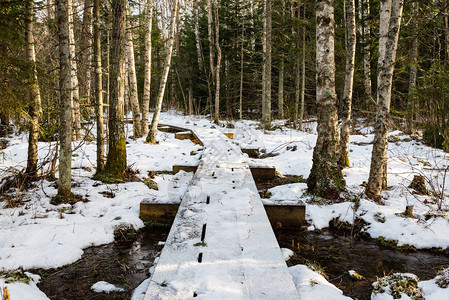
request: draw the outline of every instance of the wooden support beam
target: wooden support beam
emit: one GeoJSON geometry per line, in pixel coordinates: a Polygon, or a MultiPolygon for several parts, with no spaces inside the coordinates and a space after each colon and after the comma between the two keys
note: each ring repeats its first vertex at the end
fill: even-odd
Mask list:
{"type": "Polygon", "coordinates": [[[233,139],[234,137],[234,133],[225,133],[223,134],[229,138],[229,139],[233,139]]]}
{"type": "Polygon", "coordinates": [[[196,172],[198,166],[186,165],[173,165],[172,171],[173,175],[181,171],[190,172],[196,172]]]}
{"type": "MultiPolygon", "coordinates": [[[[278,204],[279,205],[271,204],[263,204],[272,228],[281,228],[285,229],[294,228],[300,228],[306,224],[305,212],[306,208],[305,204],[286,205],[278,204]]],[[[179,203],[167,204],[153,203],[143,200],[140,205],[140,212],[139,216],[142,220],[147,221],[154,225],[167,226],[171,226],[177,213],[179,207],[179,203]]]]}
{"type": "Polygon", "coordinates": [[[276,168],[274,167],[264,167],[254,166],[250,166],[250,168],[252,175],[255,180],[260,179],[267,180],[274,179],[276,175],[276,168]]]}

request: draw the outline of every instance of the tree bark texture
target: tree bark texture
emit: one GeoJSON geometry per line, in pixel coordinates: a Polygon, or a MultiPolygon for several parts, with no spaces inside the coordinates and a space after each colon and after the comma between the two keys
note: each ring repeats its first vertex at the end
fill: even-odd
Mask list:
{"type": "Polygon", "coordinates": [[[355,0],[346,0],[346,35],[347,36],[345,78],[344,86],[343,99],[342,120],[340,134],[340,143],[341,147],[340,154],[340,165],[343,167],[350,167],[349,156],[349,145],[350,125],[352,109],[352,100],[354,76],[354,68],[356,44],[356,35],[355,0]]]}
{"type": "Polygon", "coordinates": [[[362,38],[361,36],[363,47],[363,55],[364,83],[365,95],[369,101],[373,101],[372,91],[371,74],[371,55],[370,36],[371,32],[370,23],[367,21],[370,14],[370,0],[359,0],[361,4],[361,28],[362,34],[361,32],[362,38]]]}
{"type": "Polygon", "coordinates": [[[109,102],[109,150],[105,168],[105,172],[110,179],[115,180],[122,180],[126,166],[126,144],[124,126],[124,103],[125,75],[126,32],[126,24],[127,4],[127,0],[112,0],[112,30],[110,54],[110,95],[109,102]]]}
{"type": "Polygon", "coordinates": [[[219,14],[218,8],[219,4],[219,0],[216,0],[215,7],[215,42],[217,54],[217,59],[215,73],[215,77],[216,81],[215,85],[216,89],[215,94],[215,123],[219,125],[220,111],[220,75],[221,65],[222,53],[221,48],[219,42],[219,14]]]}
{"type": "Polygon", "coordinates": [[[86,103],[90,104],[91,90],[92,84],[91,80],[92,68],[91,69],[92,61],[92,41],[93,37],[92,20],[92,10],[93,12],[92,0],[84,0],[84,7],[82,31],[81,39],[80,43],[81,47],[80,51],[81,55],[80,61],[84,63],[85,66],[83,71],[82,86],[83,87],[82,92],[86,99],[86,103]]]}
{"type": "Polygon", "coordinates": [[[369,198],[377,200],[380,198],[382,188],[386,186],[387,173],[388,127],[387,123],[390,109],[392,82],[398,40],[402,16],[403,0],[394,0],[392,1],[386,0],[381,2],[380,19],[380,32],[379,51],[378,74],[377,97],[377,112],[375,126],[375,133],[371,161],[370,172],[368,182],[365,193],[369,198]]]}
{"type": "Polygon", "coordinates": [[[147,135],[149,130],[149,111],[151,91],[151,78],[152,56],[152,45],[151,36],[152,26],[153,4],[153,0],[147,0],[146,9],[145,37],[145,55],[144,59],[145,65],[144,70],[144,89],[142,101],[142,124],[141,122],[142,136],[147,135]]]}
{"type": "Polygon", "coordinates": [[[264,0],[265,34],[264,33],[265,41],[264,62],[264,66],[263,70],[265,75],[263,81],[262,114],[262,122],[263,126],[267,129],[271,127],[271,44],[272,14],[271,12],[272,8],[272,4],[271,0],[264,0]]]}
{"type": "Polygon", "coordinates": [[[101,49],[100,16],[100,0],[94,0],[93,20],[94,32],[94,58],[95,80],[94,93],[96,104],[95,109],[96,107],[97,135],[96,139],[97,145],[97,173],[100,173],[104,171],[104,162],[105,158],[104,149],[104,132],[103,128],[104,122],[103,99],[102,78],[101,49]]]}
{"type": "MultiPolygon", "coordinates": [[[[406,125],[406,134],[412,134],[414,130],[413,127],[413,121],[415,98],[414,92],[416,85],[418,65],[418,57],[419,39],[419,35],[416,35],[412,41],[412,45],[410,51],[410,61],[409,84],[409,88],[407,104],[406,125]]],[[[417,20],[418,9],[419,3],[415,2],[413,5],[413,10],[412,25],[414,29],[414,32],[418,32],[417,20]]]]}
{"type": "MultiPolygon", "coordinates": [[[[135,63],[134,47],[132,30],[128,29],[126,35],[127,33],[127,38],[128,70],[129,92],[129,96],[133,117],[133,133],[134,139],[142,137],[141,124],[141,119],[139,102],[138,95],[137,79],[135,63]]],[[[131,27],[128,18],[128,28],[131,27]]]]}
{"type": "Polygon", "coordinates": [[[170,27],[169,40],[168,38],[167,44],[166,55],[161,79],[158,94],[156,103],[156,107],[151,124],[151,127],[148,135],[146,141],[151,144],[156,144],[157,130],[160,114],[162,108],[162,104],[167,81],[170,69],[174,42],[175,36],[176,14],[178,7],[179,0],[174,0],[174,5],[170,27]]]}
{"type": "Polygon", "coordinates": [[[77,74],[78,74],[77,65],[77,59],[76,52],[74,31],[73,12],[73,1],[69,6],[69,33],[70,47],[71,67],[72,85],[73,117],[73,127],[74,133],[72,136],[72,140],[81,140],[81,120],[80,107],[79,84],[77,74]]]}
{"type": "Polygon", "coordinates": [[[338,119],[336,106],[335,77],[334,44],[334,0],[317,0],[316,5],[316,19],[317,23],[316,32],[316,52],[317,68],[316,83],[317,87],[316,94],[318,121],[318,135],[316,144],[313,154],[313,165],[307,182],[309,191],[321,197],[334,200],[338,198],[341,191],[344,189],[345,183],[340,166],[338,164],[339,141],[338,128],[338,119]]]}
{"type": "Polygon", "coordinates": [[[38,147],[39,125],[39,116],[41,108],[41,99],[37,76],[34,41],[33,31],[34,15],[34,1],[30,0],[26,0],[26,26],[25,30],[26,40],[26,61],[30,64],[32,73],[29,80],[29,128],[28,151],[27,165],[26,172],[29,177],[37,177],[38,147]]]}
{"type": "Polygon", "coordinates": [[[60,85],[60,124],[59,137],[60,141],[59,168],[58,195],[68,198],[71,194],[71,162],[72,150],[71,146],[72,136],[72,76],[70,50],[69,25],[69,12],[71,5],[71,0],[57,0],[57,20],[59,36],[60,85]]]}

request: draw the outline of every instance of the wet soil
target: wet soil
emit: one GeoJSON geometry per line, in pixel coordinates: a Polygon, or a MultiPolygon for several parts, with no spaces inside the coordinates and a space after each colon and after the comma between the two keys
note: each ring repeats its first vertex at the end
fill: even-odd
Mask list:
{"type": "Polygon", "coordinates": [[[350,238],[335,235],[332,231],[308,232],[301,230],[284,230],[275,230],[276,236],[281,247],[294,250],[296,254],[288,263],[289,265],[317,263],[324,269],[324,273],[329,277],[329,281],[342,290],[346,296],[361,300],[370,299],[372,284],[378,278],[396,272],[407,272],[415,274],[422,280],[427,280],[435,277],[439,269],[449,266],[449,256],[440,255],[425,251],[405,252],[387,249],[377,245],[374,241],[357,240],[352,242],[350,238]],[[361,281],[355,281],[348,274],[348,270],[354,270],[366,278],[361,281]]]}
{"type": "Polygon", "coordinates": [[[137,239],[133,242],[125,244],[116,244],[114,243],[97,247],[92,247],[85,249],[83,257],[78,261],[72,264],[58,269],[44,270],[35,270],[31,272],[41,275],[42,279],[38,286],[50,299],[56,299],[60,300],[69,299],[130,299],[133,291],[142,281],[149,277],[148,271],[161,247],[157,245],[159,241],[165,241],[170,228],[153,228],[151,229],[146,229],[138,233],[137,239]],[[124,289],[124,292],[116,292],[108,294],[104,293],[97,293],[91,290],[91,286],[99,281],[105,281],[115,285],[124,289]]]}
{"type": "MultiPolygon", "coordinates": [[[[422,280],[434,278],[438,270],[449,265],[449,256],[440,255],[427,251],[404,252],[397,250],[386,249],[372,241],[361,240],[353,241],[349,238],[335,234],[335,231],[327,230],[320,232],[310,232],[303,230],[276,229],[275,233],[281,247],[294,250],[297,254],[288,261],[288,265],[305,264],[319,264],[323,269],[329,280],[343,291],[345,295],[359,300],[370,299],[372,284],[379,277],[396,272],[409,272],[415,274],[422,280]],[[348,270],[355,270],[366,279],[359,281],[354,281],[348,274],[348,270]]],[[[114,243],[102,246],[85,249],[85,253],[81,259],[73,264],[62,268],[50,270],[37,270],[31,271],[42,276],[41,282],[38,286],[51,299],[130,299],[133,291],[140,283],[148,277],[148,270],[152,265],[155,257],[160,249],[157,243],[166,239],[169,231],[169,227],[161,228],[145,229],[138,234],[137,240],[131,243],[119,245],[114,243]],[[91,286],[98,281],[106,281],[120,287],[124,288],[126,292],[117,292],[109,294],[92,292],[91,286]]]]}

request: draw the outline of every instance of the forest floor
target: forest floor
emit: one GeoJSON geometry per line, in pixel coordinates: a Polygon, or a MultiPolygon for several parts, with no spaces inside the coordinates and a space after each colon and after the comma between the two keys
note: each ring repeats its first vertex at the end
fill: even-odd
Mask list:
{"type": "MultiPolygon", "coordinates": [[[[173,133],[158,132],[158,145],[146,145],[143,139],[132,140],[132,125],[126,124],[128,165],[138,174],[132,182],[105,185],[91,178],[95,172],[96,148],[95,142],[75,142],[72,160],[73,192],[88,201],[56,206],[49,203],[58,190],[56,181],[42,180],[25,192],[17,190],[0,196],[0,273],[0,287],[8,286],[12,299],[49,299],[37,286],[40,276],[22,271],[56,268],[72,264],[81,258],[85,248],[114,243],[114,230],[122,224],[132,225],[136,229],[144,228],[145,224],[139,219],[139,203],[146,198],[152,198],[163,203],[179,199],[186,189],[193,173],[171,174],[173,164],[194,165],[198,163],[202,148],[188,140],[176,140],[173,133]]],[[[349,159],[352,167],[344,169],[347,188],[337,203],[308,195],[303,181],[268,188],[264,202],[292,201],[303,200],[306,204],[307,231],[319,234],[328,228],[352,240],[362,239],[369,240],[389,249],[410,252],[420,249],[445,257],[449,256],[449,222],[446,175],[449,165],[449,154],[424,145],[418,136],[411,137],[395,130],[389,134],[388,169],[388,187],[382,194],[382,203],[376,203],[364,197],[364,183],[368,178],[373,136],[372,127],[359,119],[351,130],[349,159]],[[422,175],[429,193],[421,195],[414,189],[409,187],[414,175],[422,175]],[[413,216],[405,214],[406,206],[413,206],[413,216]]],[[[224,121],[218,129],[234,133],[234,141],[244,148],[258,148],[262,158],[250,158],[250,164],[275,166],[280,175],[294,175],[306,179],[312,166],[312,156],[316,138],[316,123],[312,121],[305,123],[304,132],[285,127],[282,121],[273,122],[274,130],[262,130],[256,121],[224,121]]],[[[421,293],[427,299],[449,299],[449,272],[443,271],[430,280],[420,281],[411,275],[392,276],[380,281],[370,298],[375,299],[392,299],[398,293],[405,299],[418,299],[414,293],[421,293]]],[[[349,299],[322,275],[317,266],[300,264],[290,267],[296,286],[304,299],[349,299]]],[[[17,132],[1,141],[0,176],[4,177],[26,166],[27,134],[17,132]]],[[[161,114],[161,123],[174,125],[207,128],[217,127],[205,118],[183,116],[173,112],[161,114]]],[[[42,162],[52,158],[56,144],[39,142],[39,158],[42,162]]],[[[99,292],[120,292],[120,286],[114,287],[100,280],[92,289],[99,292]]],[[[141,291],[145,289],[146,280],[134,293],[133,299],[141,299],[141,291]]],[[[364,269],[357,269],[357,273],[365,277],[364,269]]],[[[294,253],[284,249],[285,255],[294,253]]]]}

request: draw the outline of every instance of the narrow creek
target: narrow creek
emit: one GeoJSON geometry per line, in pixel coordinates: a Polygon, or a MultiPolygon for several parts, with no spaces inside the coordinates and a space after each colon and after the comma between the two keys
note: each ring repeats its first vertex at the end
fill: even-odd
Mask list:
{"type": "MultiPolygon", "coordinates": [[[[329,280],[343,291],[345,295],[359,300],[370,299],[371,285],[377,278],[395,272],[409,272],[415,274],[422,280],[434,278],[438,270],[449,265],[449,257],[425,251],[405,252],[391,250],[380,247],[373,241],[360,240],[352,242],[348,238],[334,234],[331,230],[326,230],[319,233],[297,230],[276,229],[275,233],[281,247],[294,250],[297,254],[287,263],[291,266],[298,264],[317,263],[322,267],[329,280]],[[354,281],[348,274],[348,270],[354,270],[366,278],[361,281],[354,281]]],[[[165,241],[170,228],[151,228],[139,232],[138,237],[133,243],[122,245],[110,244],[102,246],[86,248],[82,258],[73,264],[62,268],[50,270],[33,270],[43,278],[38,286],[51,299],[130,299],[133,291],[140,283],[148,277],[148,270],[152,265],[155,257],[160,249],[157,242],[165,241]],[[124,292],[107,294],[94,292],[89,288],[98,281],[106,281],[124,289],[124,292]]]]}
{"type": "Polygon", "coordinates": [[[148,270],[153,264],[154,259],[160,250],[159,241],[165,241],[169,232],[169,228],[152,228],[140,231],[136,240],[131,243],[120,245],[113,243],[101,246],[88,248],[84,250],[84,254],[82,258],[73,264],[58,269],[46,270],[35,270],[31,272],[41,275],[42,279],[38,286],[50,299],[66,300],[79,299],[131,299],[132,292],[140,283],[148,277],[148,270]],[[105,281],[115,285],[124,289],[124,292],[117,292],[108,294],[102,293],[97,293],[91,290],[91,286],[99,281],[105,281]]]}
{"type": "Polygon", "coordinates": [[[374,241],[357,240],[352,242],[346,237],[335,235],[332,231],[326,230],[319,233],[300,230],[284,230],[275,230],[276,236],[281,247],[294,250],[297,254],[287,263],[291,265],[313,263],[317,263],[324,269],[324,273],[328,276],[328,280],[342,290],[346,296],[361,300],[370,299],[372,284],[378,278],[396,272],[416,274],[422,280],[427,280],[435,277],[439,269],[449,266],[449,257],[433,253],[429,251],[420,251],[408,252],[386,249],[377,245],[374,241]],[[359,281],[354,281],[348,274],[348,270],[354,270],[366,279],[359,281]]]}

